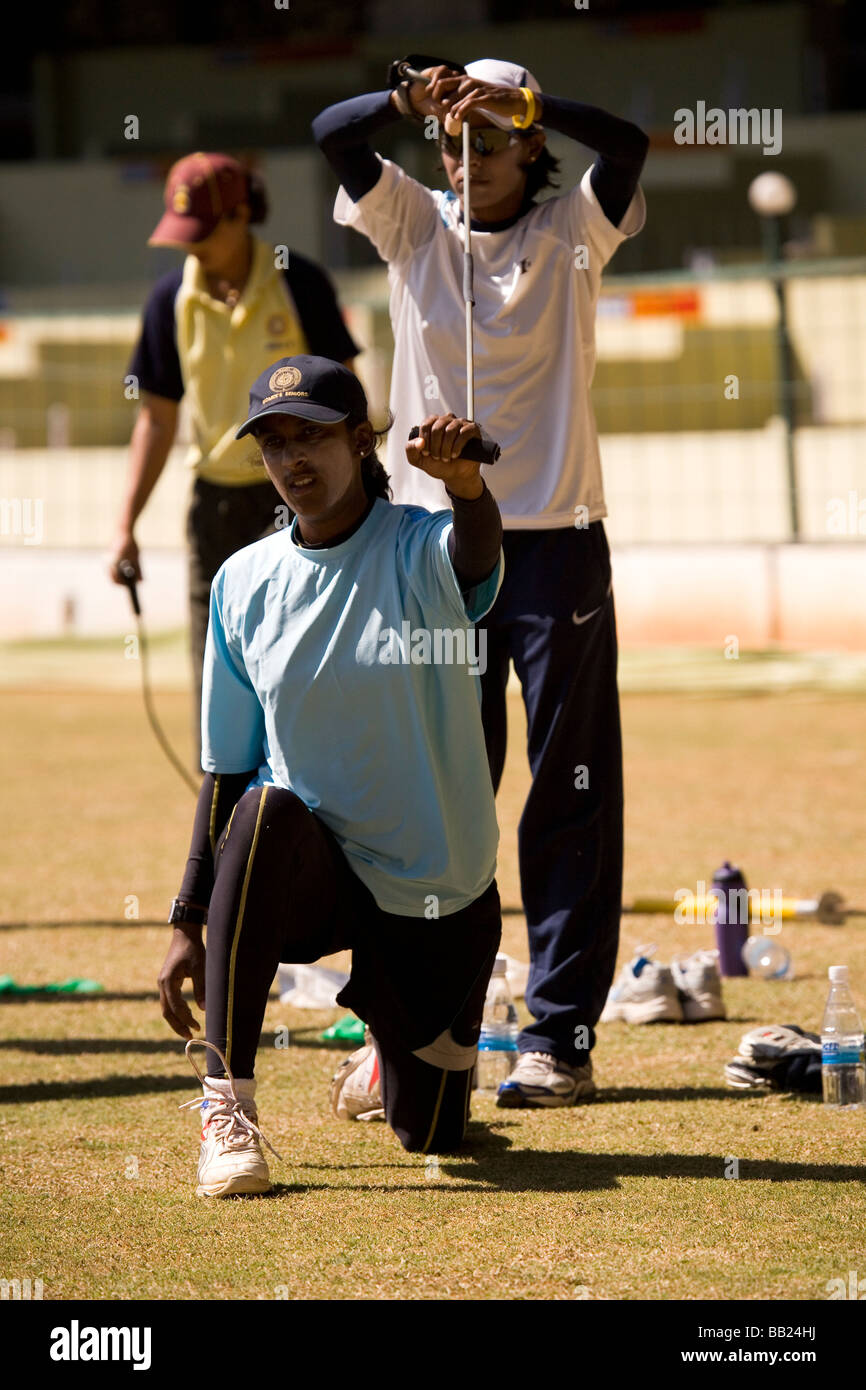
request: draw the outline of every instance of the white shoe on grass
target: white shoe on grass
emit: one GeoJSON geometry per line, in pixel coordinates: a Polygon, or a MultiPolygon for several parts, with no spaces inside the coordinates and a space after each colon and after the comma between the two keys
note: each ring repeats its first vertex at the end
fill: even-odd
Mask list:
{"type": "Polygon", "coordinates": [[[368,1029],[365,1044],[345,1058],[334,1075],[330,1087],[330,1100],[333,1113],[340,1119],[365,1121],[384,1120],[385,1114],[381,1099],[378,1057],[368,1029]]]}
{"type": "Polygon", "coordinates": [[[674,981],[682,1005],[684,1022],[726,1019],[726,1010],[722,994],[722,984],[718,963],[718,951],[703,949],[683,957],[673,957],[671,968],[674,981]]]}
{"type": "Polygon", "coordinates": [[[254,1098],[256,1082],[251,1079],[234,1079],[223,1055],[216,1046],[193,1038],[186,1046],[186,1054],[203,1087],[203,1098],[184,1103],[180,1108],[200,1108],[203,1119],[196,1191],[197,1196],[225,1197],[243,1194],[259,1194],[271,1190],[269,1170],[261,1148],[261,1140],[279,1159],[280,1156],[262,1133],[257,1124],[257,1111],[254,1098]],[[190,1046],[208,1046],[220,1057],[227,1074],[225,1078],[203,1076],[190,1054],[190,1046]]]}
{"type": "Polygon", "coordinates": [[[508,1078],[498,1087],[496,1105],[502,1108],[525,1108],[570,1106],[595,1094],[596,1085],[593,1079],[591,1060],[580,1066],[571,1066],[550,1054],[539,1052],[520,1053],[516,1066],[508,1078]]]}
{"type": "Polygon", "coordinates": [[[683,1008],[670,967],[654,962],[649,955],[654,946],[639,947],[634,958],[623,967],[609,994],[600,1022],[621,1020],[633,1024],[643,1024],[655,1022],[683,1022],[683,1008]]]}

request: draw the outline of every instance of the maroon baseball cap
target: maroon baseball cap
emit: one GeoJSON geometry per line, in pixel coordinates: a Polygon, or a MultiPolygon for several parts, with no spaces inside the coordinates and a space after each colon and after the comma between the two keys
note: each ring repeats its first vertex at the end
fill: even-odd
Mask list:
{"type": "Polygon", "coordinates": [[[164,197],[166,210],[148,241],[148,245],[194,244],[206,238],[215,228],[221,217],[249,198],[249,173],[238,161],[225,154],[198,152],[184,157],[174,164],[167,178],[164,197]]]}

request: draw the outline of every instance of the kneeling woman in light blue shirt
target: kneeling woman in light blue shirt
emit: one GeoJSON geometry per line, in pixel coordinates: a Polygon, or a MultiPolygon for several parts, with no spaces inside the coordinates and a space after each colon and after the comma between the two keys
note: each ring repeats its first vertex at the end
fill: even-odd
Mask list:
{"type": "Polygon", "coordinates": [[[170,916],[176,930],[159,978],[163,1016],[183,1038],[199,1027],[180,991],[187,977],[206,1012],[207,1064],[197,1193],[218,1196],[265,1191],[271,1186],[255,1104],[254,1060],[269,990],[279,961],[309,962],[346,947],[352,950],[352,977],[339,998],[369,1025],[368,1041],[340,1067],[331,1088],[332,1107],[340,1118],[386,1118],[407,1149],[444,1152],[463,1140],[483,1000],[500,936],[500,907],[494,876],[498,833],[480,715],[479,679],[486,662],[473,625],[491,608],[502,580],[501,518],[476,464],[461,455],[479,427],[452,415],[428,418],[405,452],[413,464],[446,484],[453,510],[436,512],[392,504],[363,390],[353,374],[329,359],[301,356],[275,362],[251,387],[249,415],[237,436],[253,435],[291,523],[229,558],[213,580],[202,703],[203,780],[187,868],[170,916]]]}

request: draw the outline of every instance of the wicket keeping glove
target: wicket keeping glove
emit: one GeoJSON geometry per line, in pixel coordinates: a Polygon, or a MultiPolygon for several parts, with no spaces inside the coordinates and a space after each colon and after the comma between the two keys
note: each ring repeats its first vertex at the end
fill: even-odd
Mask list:
{"type": "Polygon", "coordinates": [[[737,1054],[725,1067],[724,1072],[728,1085],[737,1089],[766,1092],[770,1090],[804,1093],[819,1093],[822,1087],[822,1058],[820,1036],[807,1032],[796,1025],[771,1025],[748,1031],[740,1041],[737,1054]]]}

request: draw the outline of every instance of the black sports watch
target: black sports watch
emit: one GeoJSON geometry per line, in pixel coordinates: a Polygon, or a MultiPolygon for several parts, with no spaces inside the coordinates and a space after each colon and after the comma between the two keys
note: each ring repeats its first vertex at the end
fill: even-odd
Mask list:
{"type": "Polygon", "coordinates": [[[184,903],[176,897],[172,899],[168,924],[188,923],[201,926],[205,925],[207,920],[207,908],[184,903]]]}

